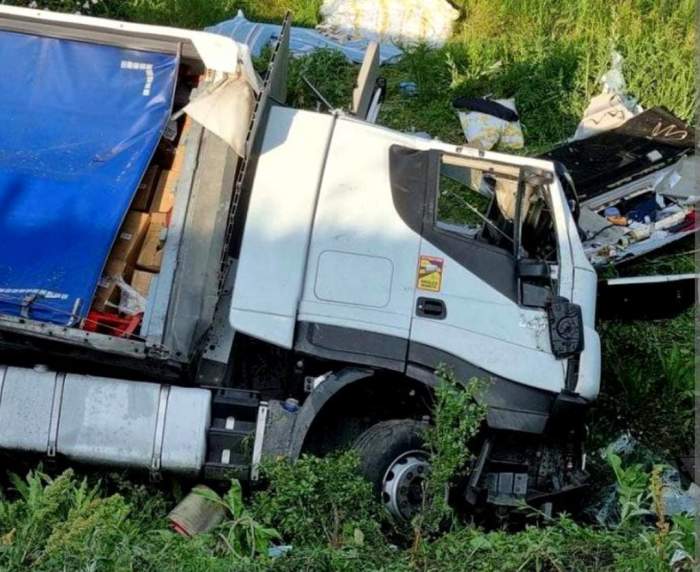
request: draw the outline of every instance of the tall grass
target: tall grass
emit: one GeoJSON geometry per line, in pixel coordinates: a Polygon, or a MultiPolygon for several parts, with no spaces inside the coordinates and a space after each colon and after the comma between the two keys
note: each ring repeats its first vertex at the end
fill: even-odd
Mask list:
{"type": "Polygon", "coordinates": [[[611,50],[617,49],[625,58],[624,71],[629,90],[646,107],[663,105],[684,119],[691,120],[696,106],[694,51],[694,3],[690,0],[620,0],[613,2],[602,0],[463,0],[462,15],[452,40],[441,52],[416,49],[397,67],[387,71],[395,82],[410,80],[419,82],[419,95],[414,98],[400,98],[388,103],[385,119],[397,127],[415,127],[451,141],[462,139],[449,103],[455,95],[514,97],[526,132],[527,153],[542,150],[571,135],[590,97],[599,91],[598,81],[609,65],[611,50]]]}

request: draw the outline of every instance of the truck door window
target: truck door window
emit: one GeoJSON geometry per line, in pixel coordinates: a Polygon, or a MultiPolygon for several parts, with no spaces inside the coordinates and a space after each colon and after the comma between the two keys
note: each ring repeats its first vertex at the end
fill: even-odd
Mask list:
{"type": "Polygon", "coordinates": [[[497,168],[488,162],[443,155],[440,162],[437,196],[436,225],[439,229],[459,234],[459,235],[496,246],[513,252],[513,223],[519,168],[501,165],[497,168]]]}

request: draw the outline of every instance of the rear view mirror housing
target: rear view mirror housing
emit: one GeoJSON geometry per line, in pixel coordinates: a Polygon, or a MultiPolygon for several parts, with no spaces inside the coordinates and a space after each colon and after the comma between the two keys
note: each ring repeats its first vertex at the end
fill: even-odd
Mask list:
{"type": "Polygon", "coordinates": [[[581,307],[562,297],[555,297],[547,307],[550,337],[552,353],[559,359],[568,358],[580,353],[584,348],[584,331],[581,307]]]}

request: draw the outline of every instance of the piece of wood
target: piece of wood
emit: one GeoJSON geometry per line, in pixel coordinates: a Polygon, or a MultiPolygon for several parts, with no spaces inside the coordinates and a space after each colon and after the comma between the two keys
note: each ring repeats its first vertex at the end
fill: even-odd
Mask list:
{"type": "Polygon", "coordinates": [[[160,174],[160,167],[153,163],[147,170],[138,188],[132,203],[131,210],[136,211],[147,212],[150,210],[151,202],[155,192],[156,186],[158,182],[160,174]]]}
{"type": "Polygon", "coordinates": [[[145,298],[148,298],[148,296],[151,284],[156,274],[143,270],[136,269],[133,273],[130,284],[135,290],[145,298]]]}
{"type": "Polygon", "coordinates": [[[171,175],[172,171],[168,170],[163,170],[161,173],[156,186],[150,207],[151,214],[160,212],[165,213],[171,210],[174,204],[175,196],[170,190],[173,186],[171,179],[171,175]]]}
{"type": "Polygon", "coordinates": [[[139,269],[151,272],[159,272],[163,254],[163,246],[167,229],[167,215],[164,213],[152,213],[150,222],[143,245],[139,254],[136,265],[139,269]]]}
{"type": "Polygon", "coordinates": [[[110,254],[110,259],[121,260],[131,265],[135,263],[143,243],[149,224],[150,215],[143,212],[129,211],[120,229],[110,254]]]}
{"type": "Polygon", "coordinates": [[[189,129],[191,123],[188,117],[185,121],[180,136],[179,143],[176,149],[172,165],[170,168],[162,171],[157,184],[150,207],[150,213],[160,212],[165,213],[170,212],[174,205],[177,186],[183,168],[186,151],[186,135],[189,129]]]}

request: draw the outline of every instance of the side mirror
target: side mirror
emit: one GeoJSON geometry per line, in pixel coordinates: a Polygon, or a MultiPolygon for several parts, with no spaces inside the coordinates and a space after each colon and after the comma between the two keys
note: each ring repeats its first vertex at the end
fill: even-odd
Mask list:
{"type": "Polygon", "coordinates": [[[550,337],[552,352],[556,358],[567,358],[579,353],[584,350],[584,331],[581,307],[562,297],[555,297],[547,307],[550,337]]]}

